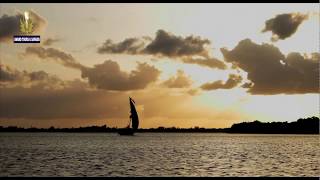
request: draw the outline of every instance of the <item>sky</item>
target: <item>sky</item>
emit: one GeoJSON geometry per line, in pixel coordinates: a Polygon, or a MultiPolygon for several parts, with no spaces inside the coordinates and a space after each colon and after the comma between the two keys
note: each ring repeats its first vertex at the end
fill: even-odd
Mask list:
{"type": "Polygon", "coordinates": [[[319,116],[319,4],[277,4],[143,4],[48,4],[0,4],[0,126],[41,127],[75,127],[107,124],[111,127],[125,127],[129,120],[129,95],[135,100],[140,120],[140,128],[163,127],[191,127],[220,128],[229,127],[234,123],[257,120],[264,122],[281,121],[294,121],[300,118],[319,116]],[[41,35],[41,44],[13,44],[12,35],[19,35],[19,23],[25,11],[29,12],[34,24],[34,35],[41,35]]]}

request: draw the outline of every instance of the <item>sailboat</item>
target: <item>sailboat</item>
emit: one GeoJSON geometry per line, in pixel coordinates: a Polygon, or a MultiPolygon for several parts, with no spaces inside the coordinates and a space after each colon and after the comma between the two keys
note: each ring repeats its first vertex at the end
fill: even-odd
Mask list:
{"type": "Polygon", "coordinates": [[[134,132],[138,129],[139,123],[139,119],[138,114],[135,107],[135,101],[130,97],[129,96],[130,112],[130,118],[129,125],[125,128],[120,129],[118,133],[121,135],[134,135],[134,132]],[[130,126],[131,124],[131,128],[130,126]]]}

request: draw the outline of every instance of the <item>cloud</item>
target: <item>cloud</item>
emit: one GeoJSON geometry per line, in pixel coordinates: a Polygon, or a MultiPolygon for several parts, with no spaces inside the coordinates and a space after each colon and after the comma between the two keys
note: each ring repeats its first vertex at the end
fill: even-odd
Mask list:
{"type": "Polygon", "coordinates": [[[102,46],[98,48],[98,53],[112,53],[135,54],[148,54],[169,57],[174,57],[189,56],[196,55],[207,56],[208,52],[207,53],[206,45],[210,45],[210,41],[207,39],[202,39],[199,37],[189,36],[185,37],[176,36],[170,33],[163,30],[158,30],[155,39],[149,38],[151,37],[146,37],[142,39],[136,38],[128,38],[121,42],[117,43],[113,43],[110,39],[106,40],[102,46]],[[145,41],[149,41],[149,43],[145,43],[145,41]]]}
{"type": "Polygon", "coordinates": [[[36,71],[32,72],[24,71],[20,71],[16,69],[4,64],[0,64],[0,87],[14,87],[18,86],[25,87],[32,87],[34,86],[46,88],[61,88],[66,85],[65,84],[61,79],[54,75],[50,75],[44,71],[36,71]]]}
{"type": "Polygon", "coordinates": [[[46,39],[41,43],[45,46],[50,46],[54,43],[61,41],[61,39],[57,38],[48,38],[46,39]]]}
{"type": "Polygon", "coordinates": [[[36,56],[42,59],[51,59],[67,67],[78,69],[82,69],[84,66],[77,62],[75,58],[70,54],[66,53],[63,51],[58,49],[52,48],[46,48],[39,46],[30,46],[32,47],[28,47],[25,49],[25,53],[23,55],[27,56],[32,55],[36,56]]]}
{"type": "Polygon", "coordinates": [[[147,45],[143,51],[144,53],[148,54],[164,56],[169,57],[174,57],[189,56],[196,55],[207,56],[208,52],[205,46],[210,44],[210,41],[207,39],[201,39],[200,37],[196,36],[188,36],[184,38],[179,36],[176,36],[167,32],[163,30],[158,30],[158,31],[155,38],[151,43],[147,45]]]}
{"type": "Polygon", "coordinates": [[[292,13],[289,13],[285,14],[280,14],[273,18],[266,21],[265,24],[265,28],[261,31],[264,32],[270,31],[272,32],[272,36],[271,40],[274,41],[278,41],[276,40],[281,39],[283,40],[293,35],[297,30],[299,26],[302,22],[308,18],[308,14],[292,13]]]}
{"type": "Polygon", "coordinates": [[[263,44],[261,45],[253,43],[250,39],[246,39],[239,42],[239,43],[233,50],[221,49],[221,51],[226,61],[231,63],[235,66],[247,72],[247,79],[252,81],[243,85],[243,87],[249,88],[248,92],[252,94],[294,94],[317,93],[319,92],[319,62],[320,58],[319,53],[313,53],[311,57],[303,56],[298,53],[290,53],[286,56],[282,54],[278,48],[269,44],[263,44]]]}
{"type": "MultiPolygon", "coordinates": [[[[1,98],[0,105],[0,121],[5,124],[15,125],[29,127],[30,125],[40,127],[44,125],[49,126],[53,125],[63,127],[79,126],[82,124],[87,124],[91,125],[100,122],[105,123],[109,126],[115,125],[119,127],[126,127],[129,117],[128,110],[129,112],[128,96],[133,97],[137,104],[138,113],[141,120],[141,127],[151,127],[175,125],[176,126],[189,127],[203,123],[215,124],[223,120],[230,118],[230,114],[234,117],[239,115],[229,112],[226,117],[224,112],[215,111],[211,108],[196,107],[192,105],[192,100],[191,96],[185,93],[173,93],[170,89],[157,87],[143,90],[144,91],[131,91],[127,92],[121,91],[107,91],[100,89],[90,88],[89,83],[78,80],[66,81],[59,79],[64,85],[60,88],[46,87],[52,84],[48,77],[53,76],[41,71],[32,72],[20,71],[20,73],[25,72],[24,75],[32,82],[42,82],[42,83],[26,87],[24,83],[17,81],[15,86],[0,86],[0,94],[1,98]],[[220,121],[213,122],[209,119],[216,119],[220,121]],[[198,121],[200,119],[205,121],[198,121]]],[[[191,95],[196,93],[197,89],[189,89],[191,95]]],[[[219,126],[227,126],[226,122],[221,125],[219,126]]],[[[12,71],[18,71],[11,67],[12,71]]],[[[10,77],[10,82],[5,83],[13,83],[10,77]]]]}
{"type": "Polygon", "coordinates": [[[225,89],[230,89],[235,87],[242,81],[242,77],[238,75],[232,74],[230,74],[228,79],[224,84],[221,80],[213,82],[214,83],[207,83],[203,84],[200,88],[203,90],[208,90],[225,89]]]}
{"type": "MultiPolygon", "coordinates": [[[[119,100],[119,96],[125,97],[127,94],[122,94],[110,93],[106,91],[90,89],[89,84],[80,80],[64,81],[57,77],[49,74],[43,71],[33,71],[35,72],[20,71],[7,65],[2,64],[0,71],[1,78],[0,81],[1,99],[0,104],[0,118],[15,118],[38,119],[71,118],[97,118],[102,115],[114,117],[118,113],[115,109],[106,110],[106,106],[96,107],[97,104],[101,103],[100,97],[106,102],[105,105],[109,105],[117,103],[113,99],[119,100]],[[108,115],[104,112],[104,111],[108,111],[108,115]]],[[[125,108],[123,108],[123,112],[125,112],[125,108]]]]}
{"type": "Polygon", "coordinates": [[[98,48],[98,53],[114,53],[135,54],[140,54],[144,47],[145,43],[141,40],[137,38],[128,38],[121,42],[117,43],[113,43],[111,39],[106,40],[102,46],[98,48]]]}
{"type": "Polygon", "coordinates": [[[95,65],[93,68],[82,68],[82,78],[88,78],[89,84],[94,86],[100,89],[113,90],[123,91],[130,90],[144,89],[149,84],[157,80],[160,74],[160,71],[154,67],[149,65],[146,63],[138,63],[137,69],[132,71],[129,73],[120,70],[120,66],[115,61],[108,60],[103,63],[95,65]]]}
{"type": "MultiPolygon", "coordinates": [[[[118,115],[121,116],[119,112],[111,108],[106,110],[105,106],[95,106],[101,102],[101,98],[105,101],[104,105],[109,105],[117,103],[113,100],[115,99],[119,100],[120,95],[124,98],[125,94],[120,94],[110,93],[106,91],[91,89],[88,83],[76,79],[71,81],[64,81],[57,77],[58,76],[51,75],[43,71],[33,71],[35,72],[20,71],[7,65],[1,65],[0,74],[1,74],[0,85],[1,96],[0,107],[0,119],[3,118],[44,119],[67,118],[96,118],[101,117],[101,114],[111,117],[118,115]],[[107,112],[107,114],[102,112],[107,112]]],[[[125,108],[123,108],[123,114],[125,114],[125,108]]]]}
{"type": "Polygon", "coordinates": [[[174,77],[172,77],[162,83],[165,86],[171,88],[183,88],[190,87],[192,83],[191,79],[181,70],[178,70],[177,73],[178,74],[174,77]]]}
{"type": "Polygon", "coordinates": [[[241,87],[246,88],[250,88],[254,85],[253,84],[252,82],[245,82],[245,83],[241,85],[241,87]]]}
{"type": "Polygon", "coordinates": [[[211,68],[225,69],[226,65],[222,62],[210,56],[209,49],[209,45],[212,43],[207,39],[203,39],[198,36],[192,36],[192,35],[185,37],[177,36],[161,29],[156,32],[156,37],[153,39],[149,37],[137,38],[128,38],[121,42],[115,43],[109,39],[104,42],[102,46],[99,47],[97,52],[101,54],[106,53],[123,54],[138,55],[151,55],[157,57],[168,57],[186,63],[191,64],[195,64],[211,68]]]}
{"type": "Polygon", "coordinates": [[[189,64],[195,64],[206,67],[222,69],[226,69],[227,67],[222,61],[218,60],[215,58],[205,58],[207,59],[199,58],[184,58],[180,60],[183,62],[189,64]]]}
{"type": "MultiPolygon", "coordinates": [[[[20,19],[24,18],[22,17],[24,16],[20,13],[17,14],[13,16],[10,16],[6,14],[5,14],[1,17],[0,18],[0,42],[12,42],[12,38],[15,34],[16,35],[22,34],[20,32],[20,19]]],[[[33,34],[39,33],[39,32],[43,31],[43,30],[47,24],[47,21],[42,17],[34,11],[30,10],[29,13],[29,15],[33,22],[34,23],[33,34]]]]}
{"type": "Polygon", "coordinates": [[[81,64],[70,54],[58,49],[52,48],[46,48],[35,46],[25,48],[25,53],[22,54],[25,56],[34,55],[42,59],[50,59],[66,67],[77,69],[81,71],[81,77],[88,80],[90,85],[100,89],[109,90],[115,90],[122,91],[143,89],[149,84],[157,80],[161,72],[153,66],[151,66],[146,63],[138,63],[137,69],[132,71],[129,73],[120,70],[120,67],[118,63],[110,60],[108,60],[101,64],[96,64],[93,68],[85,66],[81,64]]]}
{"type": "Polygon", "coordinates": [[[16,81],[22,79],[23,79],[24,74],[19,71],[16,71],[18,70],[12,68],[9,66],[2,64],[0,66],[0,82],[5,82],[16,81]]]}

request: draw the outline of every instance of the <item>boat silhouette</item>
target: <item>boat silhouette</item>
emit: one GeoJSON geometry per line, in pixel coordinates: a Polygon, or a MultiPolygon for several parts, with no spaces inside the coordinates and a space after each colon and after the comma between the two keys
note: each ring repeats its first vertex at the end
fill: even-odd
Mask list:
{"type": "Polygon", "coordinates": [[[123,128],[119,129],[118,133],[121,135],[134,135],[135,131],[138,129],[139,123],[139,119],[138,114],[135,107],[135,101],[130,97],[129,96],[130,112],[130,118],[128,126],[125,128],[123,128]]]}

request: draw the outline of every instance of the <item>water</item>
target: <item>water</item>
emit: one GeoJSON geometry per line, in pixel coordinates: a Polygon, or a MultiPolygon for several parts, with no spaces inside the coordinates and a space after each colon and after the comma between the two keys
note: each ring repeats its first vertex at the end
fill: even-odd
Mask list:
{"type": "Polygon", "coordinates": [[[320,164],[319,135],[257,135],[210,133],[138,133],[135,137],[122,136],[112,133],[0,133],[0,176],[316,176],[320,175],[319,163],[320,164]]]}

